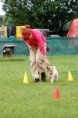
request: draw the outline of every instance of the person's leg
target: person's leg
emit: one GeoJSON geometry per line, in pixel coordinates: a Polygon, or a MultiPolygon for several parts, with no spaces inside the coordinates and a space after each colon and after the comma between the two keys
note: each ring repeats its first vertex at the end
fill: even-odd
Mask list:
{"type": "MultiPolygon", "coordinates": [[[[41,75],[41,81],[45,82],[46,80],[45,67],[45,63],[43,61],[43,56],[39,48],[37,49],[36,58],[37,66],[38,70],[41,75]]],[[[44,46],[46,51],[46,44],[44,46]]]]}
{"type": "Polygon", "coordinates": [[[36,61],[36,55],[37,49],[33,47],[31,47],[30,49],[29,47],[30,53],[30,58],[29,56],[30,62],[30,67],[32,75],[35,80],[35,82],[39,82],[39,73],[36,61]]]}
{"type": "Polygon", "coordinates": [[[40,74],[41,73],[45,71],[45,65],[44,64],[42,55],[40,49],[38,47],[37,51],[36,56],[37,67],[40,74]]]}

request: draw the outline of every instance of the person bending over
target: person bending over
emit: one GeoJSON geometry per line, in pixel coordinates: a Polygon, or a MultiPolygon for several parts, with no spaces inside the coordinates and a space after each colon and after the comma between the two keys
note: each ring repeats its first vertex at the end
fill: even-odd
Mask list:
{"type": "Polygon", "coordinates": [[[41,81],[44,82],[46,81],[45,66],[46,68],[49,64],[50,66],[50,63],[47,57],[46,52],[47,46],[46,41],[46,37],[37,29],[33,29],[29,27],[31,26],[27,25],[26,25],[24,29],[22,31],[22,37],[25,43],[29,48],[30,56],[29,54],[30,66],[31,72],[35,82],[38,83],[40,81],[40,77],[41,77],[41,81]]]}

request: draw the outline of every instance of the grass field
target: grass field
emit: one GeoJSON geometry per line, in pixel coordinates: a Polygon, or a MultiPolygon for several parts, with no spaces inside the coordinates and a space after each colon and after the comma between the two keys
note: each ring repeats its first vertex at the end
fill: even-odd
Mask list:
{"type": "Polygon", "coordinates": [[[35,83],[32,81],[34,81],[32,77],[30,72],[30,68],[28,58],[27,56],[13,56],[8,58],[0,57],[0,118],[78,118],[78,75],[78,55],[74,55],[68,56],[70,55],[64,56],[48,56],[49,60],[50,60],[51,64],[56,66],[59,72],[59,81],[54,83],[53,86],[50,82],[49,78],[47,76],[47,80],[46,83],[38,82],[40,83],[35,83]],[[57,87],[58,87],[60,94],[61,98],[58,100],[53,100],[53,96],[54,92],[57,87]],[[28,79],[29,80],[29,84],[23,84],[24,74],[26,71],[28,79]],[[73,78],[73,81],[68,81],[68,71],[72,71],[71,72],[73,78]]]}

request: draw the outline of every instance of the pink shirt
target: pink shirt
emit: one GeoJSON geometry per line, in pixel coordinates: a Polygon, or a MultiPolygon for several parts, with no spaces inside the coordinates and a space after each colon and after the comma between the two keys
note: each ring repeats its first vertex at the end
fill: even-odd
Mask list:
{"type": "Polygon", "coordinates": [[[47,54],[46,53],[44,47],[44,42],[46,42],[46,38],[45,37],[39,30],[35,29],[30,29],[30,30],[32,34],[32,39],[28,40],[24,40],[25,43],[35,47],[39,47],[41,52],[42,52],[43,55],[47,54]]]}

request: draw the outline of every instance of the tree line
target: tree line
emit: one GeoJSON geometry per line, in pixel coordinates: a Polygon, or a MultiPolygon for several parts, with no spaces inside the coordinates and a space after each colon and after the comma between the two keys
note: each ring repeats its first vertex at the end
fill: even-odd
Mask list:
{"type": "Polygon", "coordinates": [[[3,2],[3,9],[5,12],[6,13],[5,16],[0,16],[0,24],[3,23],[3,25],[9,25],[7,24],[14,25],[18,25],[16,26],[28,24],[32,27],[35,28],[46,28],[51,30],[52,31],[56,32],[60,32],[68,30],[69,27],[73,19],[77,18],[78,16],[78,0],[0,0],[1,1],[3,2]]]}

